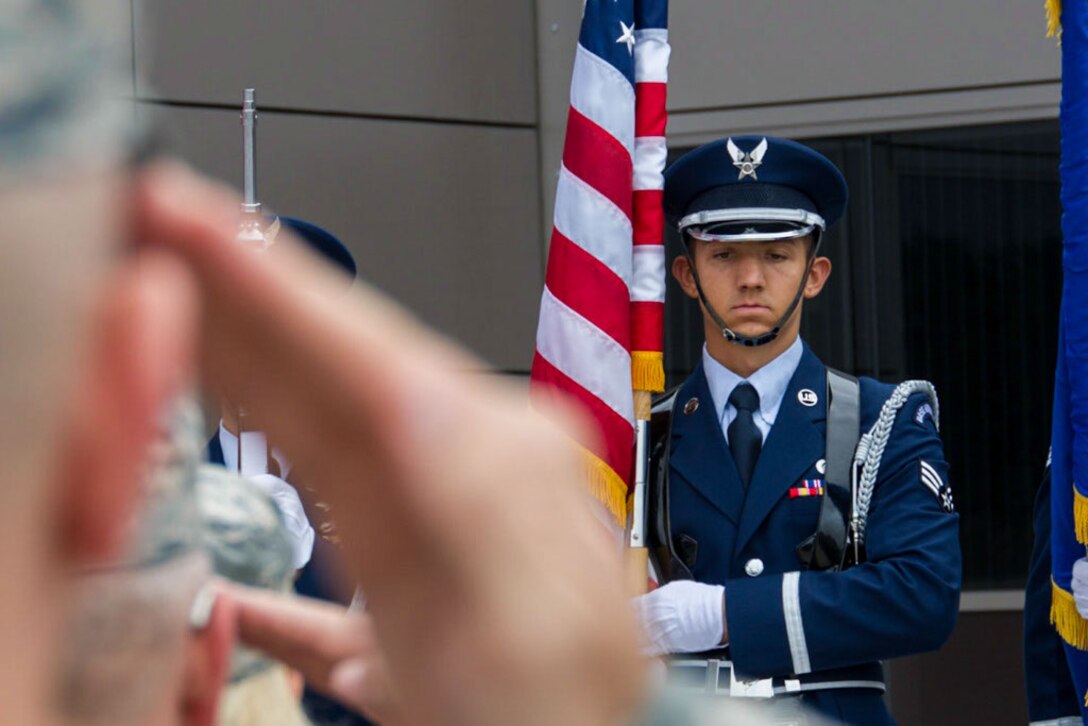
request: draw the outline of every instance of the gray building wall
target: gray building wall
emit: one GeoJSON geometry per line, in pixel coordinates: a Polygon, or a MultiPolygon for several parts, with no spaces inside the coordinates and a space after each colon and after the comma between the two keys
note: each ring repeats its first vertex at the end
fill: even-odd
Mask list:
{"type": "Polygon", "coordinates": [[[241,144],[237,110],[244,86],[257,88],[259,198],[268,209],[317,222],[343,239],[357,257],[362,278],[392,294],[427,321],[460,340],[501,370],[526,371],[532,356],[536,308],[542,283],[534,14],[529,0],[476,0],[469,5],[428,0],[294,2],[290,0],[134,0],[136,20],[133,49],[145,77],[136,86],[137,98],[166,130],[176,152],[199,169],[237,185],[241,182],[241,144]]]}
{"type": "MultiPolygon", "coordinates": [[[[133,5],[133,63],[144,68],[144,80],[134,80],[134,96],[167,130],[177,152],[198,168],[237,185],[242,174],[237,111],[243,87],[256,86],[259,106],[259,176],[261,200],[273,210],[314,220],[342,237],[359,259],[361,275],[504,371],[525,372],[529,367],[567,105],[569,77],[583,0],[217,0],[115,0],[133,5]]],[[[804,137],[1056,117],[1060,90],[1059,49],[1045,36],[1042,3],[999,0],[918,0],[908,3],[861,0],[764,0],[760,2],[672,0],[669,144],[686,147],[728,133],[759,132],[804,137]]],[[[890,700],[903,723],[957,723],[974,714],[993,724],[1024,724],[1017,594],[1003,594],[982,608],[970,597],[952,644],[940,653],[894,664],[890,700]]]]}

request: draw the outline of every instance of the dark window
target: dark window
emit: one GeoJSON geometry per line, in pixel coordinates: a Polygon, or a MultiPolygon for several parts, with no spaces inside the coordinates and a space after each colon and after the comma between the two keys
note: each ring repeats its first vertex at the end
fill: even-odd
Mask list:
{"type": "MultiPolygon", "coordinates": [[[[824,362],[840,369],[889,381],[924,378],[936,384],[941,404],[941,428],[962,528],[966,587],[1021,587],[1031,547],[1031,505],[1048,449],[1061,272],[1059,133],[1057,120],[807,140],[844,170],[852,195],[846,218],[826,237],[824,251],[833,261],[833,275],[820,298],[806,305],[802,335],[824,362]]],[[[667,309],[666,354],[670,386],[679,382],[697,364],[704,336],[699,311],[670,280],[667,309]]],[[[676,236],[669,240],[671,254],[680,253],[676,236]]]]}

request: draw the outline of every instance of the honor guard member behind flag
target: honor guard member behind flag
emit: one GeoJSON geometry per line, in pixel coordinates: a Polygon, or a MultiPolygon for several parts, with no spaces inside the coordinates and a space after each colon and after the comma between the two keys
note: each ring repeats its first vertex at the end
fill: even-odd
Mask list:
{"type": "MultiPolygon", "coordinates": [[[[304,596],[346,605],[352,602],[355,590],[352,584],[340,581],[337,546],[339,539],[333,517],[326,504],[318,499],[311,489],[301,500],[295,487],[306,483],[291,480],[291,463],[274,446],[270,446],[263,432],[250,430],[246,426],[245,401],[233,401],[225,395],[222,402],[223,417],[207,448],[208,461],[241,473],[263,489],[277,502],[292,540],[295,567],[300,569],[294,590],[304,596]]],[[[335,235],[311,222],[284,216],[265,219],[264,242],[270,250],[274,250],[277,236],[284,227],[334,267],[346,273],[345,291],[357,275],[356,263],[350,251],[335,235]]],[[[364,726],[370,722],[308,686],[303,695],[303,707],[316,726],[364,726]]]]}
{"type": "Polygon", "coordinates": [[[776,719],[803,720],[802,712],[816,712],[838,724],[893,724],[885,703],[881,660],[940,648],[957,619],[961,571],[958,529],[938,427],[938,405],[932,385],[918,380],[896,386],[829,370],[798,336],[803,304],[819,295],[831,272],[831,260],[819,255],[823,233],[844,213],[848,193],[843,175],[827,158],[796,142],[770,137],[746,136],[712,142],[681,157],[665,174],[664,204],[668,218],[681,232],[685,253],[673,260],[672,271],[686,295],[701,302],[706,340],[701,364],[677,390],[655,406],[650,529],[650,543],[662,586],[637,600],[652,651],[672,655],[668,675],[680,687],[721,696],[763,698],[776,719]]]}
{"type": "MultiPolygon", "coordinates": [[[[305,510],[294,487],[288,481],[290,477],[290,463],[275,447],[270,447],[264,433],[247,429],[245,418],[245,401],[233,401],[228,394],[222,400],[222,417],[217,431],[208,443],[207,458],[209,462],[226,466],[229,470],[238,471],[262,487],[279,505],[293,541],[295,567],[302,570],[295,588],[302,595],[348,604],[352,599],[353,588],[336,584],[331,568],[332,546],[336,542],[335,528],[324,504],[318,501],[307,501],[305,510]],[[311,521],[318,532],[316,539],[311,521]]],[[[307,246],[335,267],[347,274],[345,290],[355,278],[357,271],[354,259],[347,247],[334,235],[318,226],[304,220],[281,216],[270,219],[264,235],[269,249],[273,249],[280,230],[285,227],[307,246]]]]}

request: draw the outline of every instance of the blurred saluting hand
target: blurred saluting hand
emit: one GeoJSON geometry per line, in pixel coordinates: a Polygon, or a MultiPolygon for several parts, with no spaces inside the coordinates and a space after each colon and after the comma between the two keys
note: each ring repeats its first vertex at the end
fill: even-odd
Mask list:
{"type": "MultiPolygon", "coordinates": [[[[486,726],[625,723],[636,707],[645,669],[625,597],[619,552],[595,518],[578,484],[583,471],[569,433],[582,427],[569,410],[544,417],[527,409],[523,395],[494,377],[478,375],[484,364],[427,329],[380,294],[359,284],[348,299],[323,295],[336,274],[291,244],[277,244],[272,255],[254,255],[233,242],[239,214],[236,197],[180,168],[166,165],[145,172],[137,199],[137,234],[142,243],[178,254],[198,279],[203,307],[202,365],[208,384],[216,390],[249,386],[253,417],[335,510],[351,574],[365,590],[374,638],[370,639],[359,619],[345,631],[379,646],[384,682],[371,693],[378,702],[395,692],[397,723],[486,726]]],[[[261,620],[242,616],[242,636],[260,645],[261,620]]],[[[316,643],[321,624],[300,619],[316,643]]],[[[347,622],[336,616],[325,623],[330,632],[347,622]]],[[[278,621],[281,641],[290,618],[278,621]]],[[[304,670],[297,649],[291,664],[304,670]]],[[[366,689],[354,705],[366,708],[366,689]]]]}

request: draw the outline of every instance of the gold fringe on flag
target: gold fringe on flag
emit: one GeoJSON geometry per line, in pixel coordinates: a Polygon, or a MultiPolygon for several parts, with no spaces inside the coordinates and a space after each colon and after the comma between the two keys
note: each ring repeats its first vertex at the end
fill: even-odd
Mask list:
{"type": "Polygon", "coordinates": [[[587,473],[587,487],[590,494],[604,505],[615,518],[621,528],[626,526],[627,520],[627,509],[628,487],[619,475],[605,462],[587,450],[584,450],[587,473]]]}
{"type": "Polygon", "coordinates": [[[664,392],[665,378],[663,368],[663,356],[662,352],[644,351],[633,351],[631,355],[632,361],[632,388],[636,390],[655,392],[664,392]]]}
{"type": "Polygon", "coordinates": [[[1061,18],[1062,4],[1061,0],[1046,0],[1045,4],[1046,8],[1047,28],[1047,37],[1056,37],[1060,39],[1061,35],[1061,18]]]}
{"type": "Polygon", "coordinates": [[[1074,485],[1074,503],[1073,507],[1076,537],[1078,541],[1083,544],[1088,544],[1088,497],[1084,496],[1074,485]]]}
{"type": "Polygon", "coordinates": [[[1088,650],[1088,620],[1084,619],[1077,610],[1074,600],[1073,595],[1056,584],[1052,578],[1052,601],[1050,615],[1050,620],[1063,640],[1070,645],[1081,650],[1088,650]]]}

